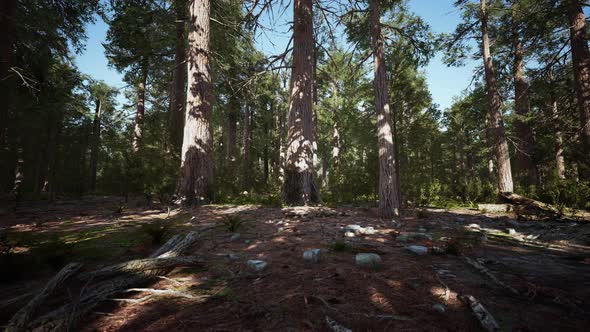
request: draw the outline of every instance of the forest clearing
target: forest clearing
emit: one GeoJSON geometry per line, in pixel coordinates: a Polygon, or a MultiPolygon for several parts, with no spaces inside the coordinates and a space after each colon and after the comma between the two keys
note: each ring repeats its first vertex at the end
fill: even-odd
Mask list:
{"type": "MultiPolygon", "coordinates": [[[[589,325],[588,308],[590,261],[590,223],[570,221],[517,221],[512,213],[470,209],[423,209],[408,211],[397,228],[382,222],[375,208],[280,208],[246,205],[210,205],[188,210],[172,210],[169,216],[164,207],[134,208],[113,212],[112,207],[119,201],[113,198],[62,202],[49,207],[43,204],[23,208],[18,219],[6,225],[16,241],[11,268],[3,269],[2,279],[17,278],[18,283],[0,287],[3,322],[30,298],[10,302],[25,292],[35,296],[63,262],[83,262],[82,271],[93,271],[105,266],[147,257],[173,235],[194,231],[202,235],[185,255],[201,257],[202,263],[176,268],[147,282],[130,288],[145,288],[149,290],[125,293],[78,309],[85,313],[77,324],[81,331],[195,331],[277,330],[286,331],[327,330],[326,317],[351,330],[480,330],[480,324],[470,307],[459,298],[469,293],[484,304],[502,330],[525,331],[554,330],[582,331],[589,325]],[[378,254],[383,262],[377,267],[358,267],[354,255],[366,252],[378,254]],[[350,225],[375,228],[374,234],[346,234],[343,229],[350,225]],[[319,261],[306,261],[303,257],[304,250],[321,249],[319,261]],[[250,260],[261,260],[269,264],[259,272],[246,264],[250,260]],[[416,254],[407,249],[411,245],[427,247],[427,253],[416,254]],[[151,294],[150,290],[171,291],[167,294],[151,294]]],[[[36,310],[36,323],[43,322],[43,317],[65,304],[74,303],[101,283],[81,280],[82,272],[63,285],[36,310]]]]}
{"type": "Polygon", "coordinates": [[[0,0],[0,329],[8,332],[42,331],[588,331],[590,319],[590,3],[585,0],[0,0]]]}

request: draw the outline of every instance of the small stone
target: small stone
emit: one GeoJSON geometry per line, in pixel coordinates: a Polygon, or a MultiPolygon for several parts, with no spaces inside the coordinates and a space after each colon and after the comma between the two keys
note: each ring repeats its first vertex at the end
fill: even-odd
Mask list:
{"type": "Polygon", "coordinates": [[[420,232],[425,233],[427,230],[425,228],[421,227],[417,230],[420,232]]]}
{"type": "Polygon", "coordinates": [[[396,239],[396,241],[402,242],[417,241],[425,240],[432,241],[432,237],[430,235],[423,233],[403,232],[396,239]]]}
{"type": "Polygon", "coordinates": [[[347,232],[343,235],[346,237],[351,238],[355,237],[355,233],[353,232],[347,232]]]}
{"type": "Polygon", "coordinates": [[[236,241],[240,239],[241,238],[241,234],[239,233],[235,233],[231,236],[230,241],[236,241]]]}
{"type": "Polygon", "coordinates": [[[358,233],[361,234],[368,235],[372,235],[376,233],[376,230],[372,227],[365,227],[367,228],[362,228],[358,230],[358,233]]]}
{"type": "Polygon", "coordinates": [[[362,226],[354,224],[352,224],[344,227],[343,230],[346,232],[356,232],[363,228],[362,226]]]}
{"type": "Polygon", "coordinates": [[[445,313],[446,309],[444,305],[440,304],[434,304],[432,307],[434,311],[435,311],[439,313],[445,313]]]}
{"type": "Polygon", "coordinates": [[[377,269],[381,267],[382,260],[381,259],[379,255],[374,253],[360,253],[355,256],[355,262],[358,267],[372,269],[377,269]]]}
{"type": "Polygon", "coordinates": [[[190,219],[190,221],[192,221],[196,220],[196,216],[192,216],[190,219]]]}
{"type": "Polygon", "coordinates": [[[313,263],[318,263],[320,259],[321,250],[319,249],[313,249],[309,250],[306,250],[303,254],[303,258],[306,262],[313,263]]]}
{"type": "Polygon", "coordinates": [[[247,266],[251,269],[257,272],[261,271],[265,269],[267,265],[267,262],[260,260],[248,260],[247,262],[247,266]]]}
{"type": "Polygon", "coordinates": [[[245,240],[244,243],[246,244],[248,244],[252,241],[248,240],[245,240]]]}
{"type": "Polygon", "coordinates": [[[508,228],[507,231],[509,235],[516,235],[518,234],[515,229],[511,228],[508,228]]]}
{"type": "Polygon", "coordinates": [[[467,228],[474,229],[479,229],[481,228],[479,224],[471,223],[473,224],[469,224],[467,227],[467,228]]]}
{"type": "Polygon", "coordinates": [[[424,246],[412,245],[405,248],[407,249],[407,250],[417,255],[426,255],[428,252],[428,248],[424,246]]]}
{"type": "Polygon", "coordinates": [[[278,227],[277,232],[281,232],[284,231],[284,227],[278,227]]]}

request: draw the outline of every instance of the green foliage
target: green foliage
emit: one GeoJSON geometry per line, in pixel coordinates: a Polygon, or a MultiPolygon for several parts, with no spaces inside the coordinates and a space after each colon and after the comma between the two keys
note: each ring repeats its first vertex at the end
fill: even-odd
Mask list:
{"type": "Polygon", "coordinates": [[[222,224],[224,228],[227,232],[231,232],[234,233],[236,232],[243,227],[246,222],[247,221],[240,216],[241,215],[234,214],[232,215],[227,216],[222,220],[222,224]]]}

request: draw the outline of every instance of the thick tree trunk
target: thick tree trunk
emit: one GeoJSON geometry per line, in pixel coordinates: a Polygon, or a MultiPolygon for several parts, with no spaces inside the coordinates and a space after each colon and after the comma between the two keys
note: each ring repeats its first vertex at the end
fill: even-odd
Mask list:
{"type": "Polygon", "coordinates": [[[518,138],[518,142],[516,152],[516,156],[519,170],[525,174],[527,179],[526,184],[531,185],[537,183],[538,175],[532,156],[534,151],[534,139],[532,131],[527,121],[530,111],[530,104],[527,84],[524,71],[524,57],[523,46],[519,36],[514,10],[513,8],[512,28],[513,50],[514,54],[513,71],[515,102],[515,111],[516,115],[515,124],[516,134],[518,138]]]}
{"type": "Polygon", "coordinates": [[[0,88],[0,92],[3,101],[0,106],[0,147],[4,147],[7,143],[7,137],[9,113],[10,102],[5,102],[11,97],[10,88],[9,72],[11,65],[12,52],[16,34],[16,23],[15,18],[16,14],[17,0],[3,0],[0,4],[0,88]]]}
{"type": "Polygon", "coordinates": [[[293,66],[291,80],[291,89],[288,122],[287,153],[285,169],[285,177],[282,190],[282,198],[285,203],[291,205],[306,205],[319,203],[319,193],[316,186],[314,157],[315,125],[313,107],[313,53],[313,29],[312,0],[294,0],[293,66]]]}
{"type": "Polygon", "coordinates": [[[93,124],[92,141],[91,145],[90,160],[90,173],[89,190],[93,193],[96,189],[97,171],[98,157],[100,145],[101,135],[101,126],[102,106],[101,99],[95,100],[96,106],[93,124]]]}
{"type": "Polygon", "coordinates": [[[140,80],[137,87],[137,105],[132,145],[132,150],[134,153],[138,153],[140,149],[141,143],[143,136],[143,126],[145,110],[145,90],[147,78],[147,70],[146,66],[143,66],[141,75],[140,80]]]}
{"type": "Polygon", "coordinates": [[[491,121],[490,123],[494,142],[494,151],[496,158],[498,173],[498,188],[500,193],[509,193],[513,192],[513,184],[508,146],[505,134],[501,108],[502,101],[496,86],[496,81],[492,58],[490,50],[490,43],[488,33],[488,27],[486,5],[486,0],[481,0],[481,9],[482,51],[484,63],[485,75],[488,103],[491,121]]]}
{"type": "Polygon", "coordinates": [[[210,0],[191,0],[190,5],[189,50],[187,62],[188,74],[187,101],[181,161],[181,170],[180,193],[185,204],[203,203],[211,200],[213,195],[212,187],[213,175],[213,159],[212,154],[213,142],[211,80],[211,76],[209,60],[210,52],[210,0]]]}
{"type": "Polygon", "coordinates": [[[565,179],[565,165],[563,145],[563,134],[561,130],[560,119],[558,109],[557,98],[552,92],[551,97],[551,114],[554,126],[555,152],[556,174],[559,179],[565,179]]]}
{"type": "Polygon", "coordinates": [[[577,96],[577,102],[579,110],[581,123],[580,128],[580,135],[582,146],[581,163],[585,167],[580,167],[581,179],[590,179],[590,51],[588,47],[588,39],[585,18],[581,3],[586,3],[578,0],[569,0],[568,15],[569,16],[571,49],[574,78],[574,84],[577,96]]]}
{"type": "Polygon", "coordinates": [[[186,41],[185,37],[186,15],[185,17],[186,7],[186,0],[175,0],[176,24],[175,57],[175,66],[173,76],[173,89],[171,97],[171,105],[170,126],[171,140],[176,152],[181,150],[182,144],[182,135],[184,122],[185,92],[186,71],[187,67],[185,64],[186,58],[186,52],[185,45],[186,41]]]}
{"type": "Polygon", "coordinates": [[[244,115],[244,120],[242,142],[243,149],[242,154],[242,182],[243,190],[248,191],[251,187],[251,150],[251,124],[252,118],[250,106],[246,104],[244,115]]]}
{"type": "Polygon", "coordinates": [[[399,216],[400,202],[399,191],[397,177],[395,149],[391,124],[391,117],[388,96],[388,90],[387,78],[384,55],[384,39],[381,30],[380,15],[381,17],[380,0],[370,0],[371,30],[374,58],[374,79],[375,103],[377,110],[377,129],[379,153],[379,210],[381,218],[388,220],[399,216]]]}

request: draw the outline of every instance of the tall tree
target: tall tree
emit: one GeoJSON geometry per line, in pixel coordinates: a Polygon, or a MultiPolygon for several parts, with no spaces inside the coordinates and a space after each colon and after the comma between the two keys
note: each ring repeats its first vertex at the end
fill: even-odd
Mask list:
{"type": "Polygon", "coordinates": [[[532,131],[528,122],[530,115],[530,102],[527,82],[525,77],[524,66],[524,52],[523,45],[520,34],[520,25],[522,13],[516,2],[513,2],[511,10],[511,29],[513,61],[513,74],[515,102],[515,111],[516,115],[515,122],[515,128],[518,139],[516,146],[516,157],[519,169],[525,173],[527,179],[526,184],[531,185],[537,183],[537,171],[532,157],[534,152],[534,140],[532,131]]]}
{"type": "Polygon", "coordinates": [[[17,0],[4,0],[0,5],[0,31],[3,31],[0,35],[0,91],[3,102],[0,108],[0,147],[3,148],[6,141],[6,136],[9,114],[9,108],[10,102],[7,101],[11,94],[9,90],[9,70],[11,66],[11,61],[16,33],[16,12],[17,0]]]}
{"type": "Polygon", "coordinates": [[[188,205],[210,201],[213,196],[212,186],[213,174],[213,158],[212,154],[213,144],[212,109],[210,58],[210,0],[190,0],[189,5],[190,21],[188,37],[188,45],[187,70],[188,74],[185,123],[181,159],[181,167],[180,192],[183,202],[188,205]]]}
{"type": "Polygon", "coordinates": [[[176,32],[175,41],[173,84],[170,106],[171,113],[170,118],[170,126],[171,140],[176,149],[180,150],[182,143],[182,131],[184,118],[186,69],[187,67],[185,63],[186,59],[186,15],[187,5],[186,0],[175,0],[174,3],[176,32]]]}
{"type": "Polygon", "coordinates": [[[385,64],[384,39],[381,29],[381,9],[380,0],[370,0],[370,13],[371,37],[373,47],[375,104],[377,112],[377,128],[379,155],[379,208],[380,216],[385,219],[391,219],[399,216],[400,203],[398,178],[396,174],[396,166],[395,149],[391,124],[391,115],[388,97],[388,91],[387,74],[385,64]]]}
{"type": "Polygon", "coordinates": [[[580,116],[580,136],[582,144],[582,159],[583,166],[581,174],[582,178],[586,179],[590,179],[590,51],[588,47],[588,36],[585,16],[582,5],[586,1],[574,0],[568,0],[568,13],[570,32],[571,51],[574,77],[574,84],[577,97],[577,103],[580,116]]]}
{"type": "Polygon", "coordinates": [[[291,205],[306,205],[318,203],[320,198],[317,186],[313,156],[314,152],[313,141],[314,143],[315,124],[313,110],[313,68],[314,60],[312,0],[294,0],[293,33],[293,65],[291,79],[291,88],[289,105],[287,147],[287,153],[285,169],[285,177],[282,189],[282,198],[285,203],[291,205]]]}
{"type": "Polygon", "coordinates": [[[490,47],[490,42],[488,30],[488,21],[487,0],[480,0],[481,43],[485,77],[487,92],[488,106],[491,120],[490,124],[494,143],[494,151],[496,159],[498,172],[498,188],[500,193],[509,193],[513,192],[513,184],[510,159],[508,146],[505,134],[504,125],[502,117],[502,99],[497,89],[495,73],[490,47]]]}

